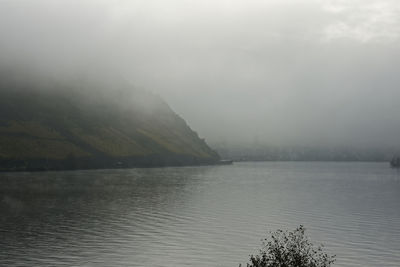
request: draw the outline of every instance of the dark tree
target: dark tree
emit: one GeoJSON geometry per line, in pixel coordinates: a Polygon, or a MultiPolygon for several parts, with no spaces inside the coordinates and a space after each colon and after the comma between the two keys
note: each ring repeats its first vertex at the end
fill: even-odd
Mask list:
{"type": "Polygon", "coordinates": [[[301,225],[292,232],[278,230],[272,233],[270,238],[266,238],[263,242],[263,246],[259,255],[250,255],[250,263],[247,264],[247,267],[328,267],[335,262],[335,256],[331,256],[324,252],[322,246],[315,247],[308,239],[305,235],[305,228],[301,225]]]}

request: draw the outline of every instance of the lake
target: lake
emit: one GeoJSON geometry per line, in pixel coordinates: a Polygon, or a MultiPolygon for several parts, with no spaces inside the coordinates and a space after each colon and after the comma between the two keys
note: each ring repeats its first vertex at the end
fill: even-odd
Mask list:
{"type": "Polygon", "coordinates": [[[257,253],[263,238],[276,229],[292,230],[301,224],[307,228],[306,233],[314,244],[324,243],[326,252],[337,255],[337,262],[332,266],[400,266],[400,171],[390,168],[387,163],[283,162],[243,162],[228,166],[177,167],[144,169],[95,170],[79,171],[23,173],[0,173],[0,266],[195,266],[237,266],[248,261],[250,254],[257,253]]]}

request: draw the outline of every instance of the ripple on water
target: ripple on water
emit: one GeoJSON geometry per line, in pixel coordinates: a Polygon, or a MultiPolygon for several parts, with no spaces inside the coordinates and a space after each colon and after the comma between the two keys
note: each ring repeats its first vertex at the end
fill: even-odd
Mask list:
{"type": "Polygon", "coordinates": [[[236,266],[247,261],[249,254],[257,253],[261,240],[269,231],[279,229],[293,229],[300,224],[305,224],[311,239],[316,243],[323,243],[329,252],[337,255],[337,266],[400,266],[400,208],[400,174],[381,163],[238,163],[232,166],[82,171],[73,172],[17,173],[4,174],[0,182],[0,248],[0,266],[220,266],[236,266]]]}

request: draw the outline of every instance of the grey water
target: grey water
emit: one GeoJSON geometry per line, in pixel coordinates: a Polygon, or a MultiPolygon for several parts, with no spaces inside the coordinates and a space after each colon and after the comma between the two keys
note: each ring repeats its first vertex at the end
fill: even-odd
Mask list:
{"type": "Polygon", "coordinates": [[[400,266],[400,172],[383,163],[271,162],[248,162],[225,166],[181,167],[160,168],[22,173],[0,173],[0,266],[223,266],[237,266],[248,261],[249,254],[257,253],[263,238],[276,229],[292,230],[301,224],[307,228],[306,233],[315,244],[324,244],[328,253],[337,255],[335,266],[400,266]]]}

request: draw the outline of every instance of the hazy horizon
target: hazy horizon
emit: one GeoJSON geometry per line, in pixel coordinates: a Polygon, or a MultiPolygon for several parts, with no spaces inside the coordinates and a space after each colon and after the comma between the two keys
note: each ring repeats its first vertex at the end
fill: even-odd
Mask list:
{"type": "Polygon", "coordinates": [[[400,135],[399,75],[400,61],[400,2],[392,0],[355,0],[243,1],[187,1],[183,0],[163,1],[98,1],[2,0],[0,4],[0,67],[31,69],[38,73],[66,80],[79,76],[119,76],[133,85],[159,95],[197,132],[210,143],[244,144],[255,143],[276,146],[310,146],[375,148],[399,147],[397,140],[400,135]]]}

